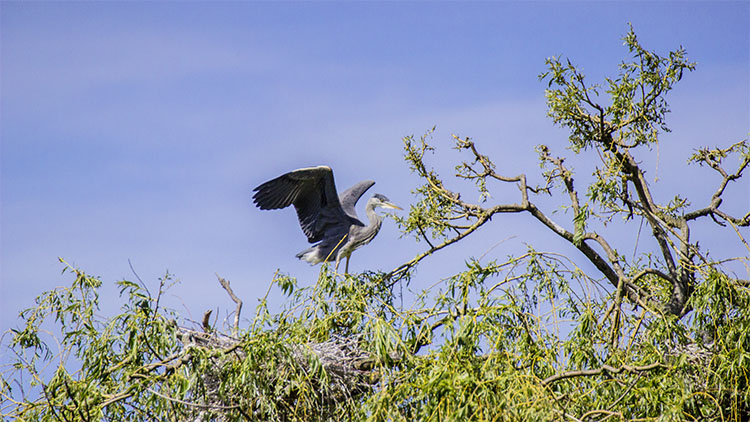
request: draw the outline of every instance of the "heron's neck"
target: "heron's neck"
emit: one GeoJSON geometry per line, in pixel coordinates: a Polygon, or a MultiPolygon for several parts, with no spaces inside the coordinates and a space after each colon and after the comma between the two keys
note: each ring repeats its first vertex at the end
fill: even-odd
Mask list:
{"type": "Polygon", "coordinates": [[[366,214],[369,220],[368,229],[374,229],[375,231],[379,230],[383,219],[380,215],[375,212],[375,207],[374,203],[371,198],[367,203],[366,210],[366,214]]]}

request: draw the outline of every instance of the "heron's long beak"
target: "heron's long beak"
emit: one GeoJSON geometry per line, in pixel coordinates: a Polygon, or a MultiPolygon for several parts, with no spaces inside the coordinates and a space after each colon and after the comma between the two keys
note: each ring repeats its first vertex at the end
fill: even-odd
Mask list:
{"type": "Polygon", "coordinates": [[[404,210],[402,208],[390,202],[386,202],[381,205],[381,206],[385,208],[400,210],[404,210]]]}

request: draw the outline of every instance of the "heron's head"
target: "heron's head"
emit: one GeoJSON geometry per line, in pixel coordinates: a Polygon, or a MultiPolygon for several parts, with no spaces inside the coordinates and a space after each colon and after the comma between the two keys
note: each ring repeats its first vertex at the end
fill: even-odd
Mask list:
{"type": "Polygon", "coordinates": [[[384,208],[401,210],[403,209],[394,204],[385,196],[381,194],[376,194],[370,199],[373,203],[373,207],[380,207],[384,208]]]}

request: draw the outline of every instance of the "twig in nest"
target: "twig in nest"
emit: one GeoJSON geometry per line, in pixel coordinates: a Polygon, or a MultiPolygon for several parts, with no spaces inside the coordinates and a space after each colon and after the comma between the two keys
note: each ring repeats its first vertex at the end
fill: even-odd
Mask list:
{"type": "Polygon", "coordinates": [[[213,331],[210,325],[210,317],[212,313],[212,310],[207,310],[204,314],[202,321],[202,325],[204,332],[209,333],[213,331]]]}
{"type": "Polygon", "coordinates": [[[231,288],[229,281],[224,279],[217,274],[216,275],[218,280],[221,285],[227,292],[231,298],[237,305],[235,313],[234,324],[232,335],[236,337],[239,330],[239,326],[240,316],[241,311],[243,302],[237,297],[231,288]]]}

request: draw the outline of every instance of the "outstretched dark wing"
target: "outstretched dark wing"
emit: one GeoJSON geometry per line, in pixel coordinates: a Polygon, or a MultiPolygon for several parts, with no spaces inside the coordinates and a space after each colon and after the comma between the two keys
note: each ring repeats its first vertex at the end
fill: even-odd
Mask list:
{"type": "Polygon", "coordinates": [[[365,181],[362,181],[356,184],[345,191],[339,196],[339,200],[344,211],[348,215],[353,218],[358,219],[355,208],[357,202],[366,191],[376,183],[370,179],[365,181]]]}
{"type": "Polygon", "coordinates": [[[290,205],[294,205],[302,229],[311,244],[323,239],[325,232],[333,228],[339,228],[343,223],[347,226],[351,224],[339,201],[331,168],[326,166],[319,166],[295,170],[264,183],[254,189],[255,193],[253,197],[254,202],[259,208],[264,210],[285,208],[290,205]]]}

